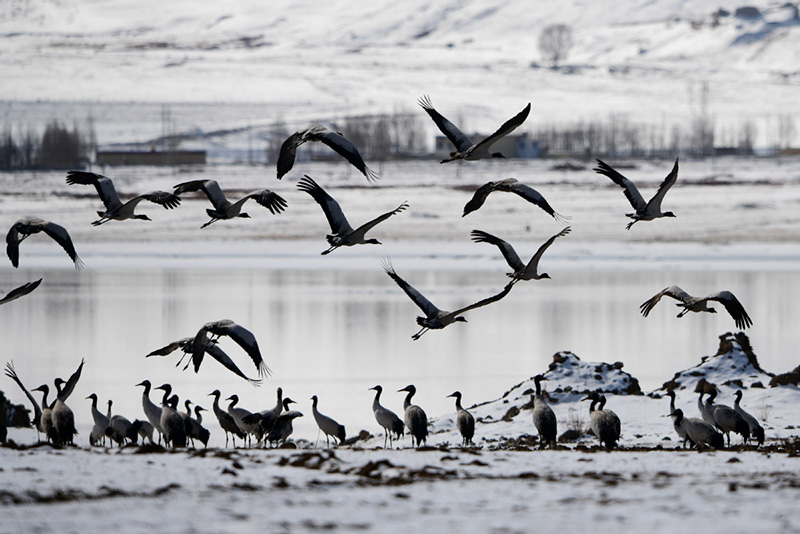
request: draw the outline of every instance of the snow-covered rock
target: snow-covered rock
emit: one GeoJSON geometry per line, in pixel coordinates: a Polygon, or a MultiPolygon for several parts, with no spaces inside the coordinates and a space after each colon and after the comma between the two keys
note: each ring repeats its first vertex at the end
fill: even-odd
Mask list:
{"type": "Polygon", "coordinates": [[[703,356],[700,363],[693,367],[677,372],[672,379],[664,384],[657,392],[665,392],[672,389],[679,390],[687,389],[694,391],[701,380],[719,386],[729,386],[741,388],[762,387],[769,383],[774,375],[762,369],[752,348],[748,336],[742,332],[736,333],[729,332],[719,336],[720,342],[719,348],[716,354],[712,356],[703,356]]]}

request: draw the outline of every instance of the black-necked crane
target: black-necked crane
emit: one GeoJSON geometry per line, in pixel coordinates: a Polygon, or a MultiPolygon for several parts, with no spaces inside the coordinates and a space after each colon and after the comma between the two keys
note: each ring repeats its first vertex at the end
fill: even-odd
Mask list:
{"type": "Polygon", "coordinates": [[[325,434],[326,440],[326,447],[330,448],[329,438],[333,437],[339,440],[339,445],[344,443],[346,436],[346,432],[345,427],[330,417],[319,412],[318,407],[318,398],[316,394],[311,397],[312,403],[312,412],[315,420],[320,431],[325,434]]]}
{"type": "Polygon", "coordinates": [[[225,400],[230,401],[227,410],[228,414],[233,418],[241,432],[246,435],[247,445],[248,446],[252,444],[251,435],[259,435],[260,428],[257,422],[253,423],[247,423],[243,420],[253,413],[236,405],[239,401],[238,395],[233,394],[225,400]]]}
{"type": "Polygon", "coordinates": [[[715,404],[715,399],[718,393],[717,388],[712,388],[708,393],[708,397],[705,402],[705,409],[707,414],[710,414],[714,421],[714,426],[722,432],[726,436],[728,448],[730,445],[730,432],[735,432],[741,435],[743,439],[743,444],[747,442],[750,436],[749,426],[742,416],[729,406],[720,404],[715,404]]]}
{"type": "Polygon", "coordinates": [[[23,285],[13,289],[7,293],[4,297],[0,299],[0,305],[5,304],[12,301],[27,295],[36,289],[41,283],[42,279],[40,279],[35,281],[24,284],[23,285]]]}
{"type": "Polygon", "coordinates": [[[703,420],[695,418],[685,418],[682,409],[676,409],[669,414],[673,421],[673,425],[680,435],[681,433],[685,434],[687,439],[694,443],[699,448],[707,448],[722,449],[724,446],[724,440],[722,435],[717,431],[713,425],[709,424],[703,420]]]}
{"type": "Polygon", "coordinates": [[[541,375],[537,375],[534,377],[535,389],[535,393],[533,397],[534,404],[532,418],[535,426],[538,432],[540,448],[547,446],[555,447],[557,442],[557,420],[552,408],[548,405],[542,392],[541,381],[548,379],[541,375]]]}
{"type": "Polygon", "coordinates": [[[697,403],[697,407],[702,419],[707,423],[713,426],[717,426],[713,416],[713,411],[710,407],[712,406],[703,402],[703,398],[706,393],[705,389],[700,389],[698,398],[697,403]]]}
{"type": "Polygon", "coordinates": [[[456,426],[462,438],[462,448],[470,445],[474,445],[472,439],[474,436],[475,426],[475,422],[474,418],[470,412],[463,408],[461,401],[462,399],[462,394],[460,391],[456,391],[446,397],[455,397],[456,417],[456,426]]]}
{"type": "Polygon", "coordinates": [[[508,178],[500,181],[492,181],[488,182],[477,189],[470,200],[466,203],[463,210],[462,217],[482,207],[488,196],[494,192],[507,192],[514,193],[528,202],[540,208],[546,213],[562,224],[571,219],[571,217],[562,215],[556,212],[545,198],[536,190],[520,182],[514,178],[508,178]]]}
{"type": "Polygon", "coordinates": [[[42,412],[45,403],[43,403],[42,408],[32,395],[22,383],[15,370],[12,359],[12,361],[6,363],[5,372],[6,376],[10,378],[18,384],[33,407],[34,412],[33,425],[37,430],[37,433],[44,433],[47,439],[47,434],[43,427],[42,412]]]}
{"type": "MultiPolygon", "coordinates": [[[[691,441],[687,433],[684,425],[680,424],[679,420],[674,417],[672,417],[674,429],[678,435],[682,440],[682,445],[685,449],[687,442],[691,441]]],[[[673,389],[667,391],[666,395],[670,397],[670,416],[676,412],[675,401],[676,395],[673,389]]],[[[690,444],[691,445],[695,444],[692,441],[690,444]]]]}
{"type": "Polygon", "coordinates": [[[288,137],[281,146],[277,163],[277,178],[280,179],[292,169],[295,161],[297,148],[307,142],[320,142],[332,149],[347,160],[350,164],[358,170],[371,182],[379,178],[378,174],[367,166],[354,144],[338,132],[333,131],[321,126],[316,126],[295,133],[288,137]]]}
{"type": "Polygon", "coordinates": [[[255,425],[258,429],[255,435],[259,442],[270,432],[275,421],[284,409],[283,390],[279,386],[276,390],[276,396],[277,398],[276,405],[272,408],[253,413],[243,418],[243,422],[248,425],[255,425]]]}
{"type": "Polygon", "coordinates": [[[293,420],[304,415],[301,412],[289,409],[289,404],[297,403],[291,399],[287,397],[283,401],[283,412],[276,419],[270,431],[266,436],[266,440],[272,444],[280,442],[284,444],[293,431],[293,420]]]}
{"type": "Polygon", "coordinates": [[[376,239],[366,239],[366,233],[375,226],[407,208],[408,204],[404,202],[394,210],[385,213],[355,229],[348,222],[338,202],[326,192],[309,176],[306,176],[298,182],[297,187],[310,195],[321,207],[329,223],[332,234],[325,236],[331,247],[320,254],[325,255],[342,246],[351,246],[361,244],[382,244],[376,239]]]}
{"type": "Polygon", "coordinates": [[[201,424],[202,416],[198,420],[197,415],[205,409],[200,406],[195,406],[195,416],[192,416],[192,411],[190,407],[192,401],[188,400],[185,400],[186,414],[185,420],[187,432],[187,438],[192,440],[192,446],[194,446],[194,440],[198,439],[206,448],[210,437],[210,431],[201,424]]]}
{"type": "Polygon", "coordinates": [[[451,122],[435,110],[428,96],[424,94],[418,101],[419,105],[427,112],[439,129],[450,141],[455,147],[457,151],[450,153],[450,158],[440,161],[444,163],[456,160],[476,161],[481,159],[498,158],[505,158],[502,153],[489,151],[493,144],[503,137],[511,133],[525,121],[529,114],[531,107],[530,103],[516,115],[507,121],[491,135],[475,143],[451,122]]]}
{"type": "MultiPolygon", "coordinates": [[[[70,377],[66,382],[60,378],[56,378],[54,382],[56,390],[56,398],[50,407],[50,420],[52,421],[51,438],[55,447],[60,448],[73,443],[74,436],[77,432],[74,421],[74,415],[71,409],[66,405],[66,401],[74,390],[80,378],[85,361],[84,362],[83,358],[78,368],[70,377]]],[[[46,417],[44,413],[42,417],[46,417]]]]}
{"type": "Polygon", "coordinates": [[[196,180],[177,184],[174,188],[175,195],[179,195],[189,192],[202,191],[215,208],[205,210],[212,219],[200,227],[204,228],[219,220],[228,220],[236,218],[250,218],[249,214],[240,211],[248,200],[252,199],[262,206],[266,208],[273,214],[279,214],[285,210],[287,203],[282,197],[268,189],[263,189],[250,192],[240,199],[232,203],[226,198],[216,180],[196,180]]]}
{"type": "Polygon", "coordinates": [[[106,430],[106,434],[121,447],[127,445],[126,441],[132,444],[138,443],[139,430],[141,426],[141,422],[132,422],[122,415],[116,414],[109,417],[109,426],[106,430]]]}
{"type": "Polygon", "coordinates": [[[151,388],[151,384],[149,380],[145,380],[135,385],[144,387],[142,394],[142,407],[148,421],[158,433],[158,442],[161,443],[161,436],[163,432],[161,428],[160,423],[162,412],[162,408],[151,401],[149,397],[151,388]]]}
{"type": "MultiPolygon", "coordinates": [[[[229,370],[238,376],[246,380],[255,386],[261,385],[261,379],[253,379],[244,374],[228,355],[218,344],[216,339],[213,340],[209,339],[205,347],[205,353],[209,355],[229,370]]],[[[185,357],[193,353],[195,337],[186,337],[173,342],[163,347],[149,353],[144,357],[161,356],[166,356],[179,349],[183,353],[176,366],[180,366],[185,357]]],[[[183,370],[186,370],[194,361],[190,358],[183,370]]],[[[199,371],[199,364],[195,364],[195,372],[199,371]]]]}
{"type": "Polygon", "coordinates": [[[549,273],[538,273],[538,266],[542,256],[558,237],[564,236],[570,233],[571,227],[567,226],[560,232],[556,234],[543,244],[539,248],[527,264],[523,263],[513,247],[507,242],[489,233],[478,230],[471,231],[472,240],[477,243],[483,242],[492,244],[498,247],[508,264],[514,271],[506,274],[515,283],[520,280],[529,280],[550,279],[549,273]]]}
{"type": "Polygon", "coordinates": [[[382,391],[382,386],[377,385],[368,389],[376,391],[372,406],[374,416],[377,422],[384,430],[384,450],[386,447],[388,437],[389,447],[393,447],[393,435],[400,439],[404,434],[404,422],[393,412],[380,404],[380,398],[382,391]]]}
{"type": "Polygon", "coordinates": [[[626,197],[634,209],[636,213],[627,213],[626,216],[634,220],[625,227],[629,230],[637,221],[649,221],[663,217],[677,217],[672,211],[663,212],[661,205],[666,194],[672,186],[676,183],[678,175],[678,159],[676,159],[672,170],[663,181],[654,195],[649,201],[645,201],[635,184],[603,161],[598,159],[598,166],[593,170],[608,177],[616,184],[623,188],[626,197]]]}
{"type": "Polygon", "coordinates": [[[584,400],[591,400],[590,409],[590,427],[595,436],[608,451],[614,448],[621,435],[621,425],[619,417],[612,411],[604,409],[606,397],[595,392],[591,392],[584,400]]]}
{"type": "Polygon", "coordinates": [[[102,442],[105,446],[106,431],[109,427],[110,421],[106,414],[99,411],[97,407],[98,399],[96,394],[92,393],[85,399],[91,399],[91,412],[94,423],[93,427],[90,433],[89,441],[91,446],[95,446],[102,442]]]}
{"type": "Polygon", "coordinates": [[[65,402],[71,391],[66,390],[67,383],[57,377],[54,382],[56,387],[56,391],[57,395],[51,409],[51,418],[53,423],[54,447],[61,448],[73,443],[73,438],[77,433],[74,420],[74,414],[65,402]]]}
{"type": "Polygon", "coordinates": [[[203,443],[204,447],[207,447],[210,436],[210,432],[207,428],[202,425],[203,418],[202,416],[202,412],[207,410],[201,406],[195,404],[194,412],[195,416],[192,420],[197,423],[198,427],[195,427],[194,430],[195,437],[203,443]]]}
{"type": "Polygon", "coordinates": [[[66,252],[69,256],[77,270],[81,270],[84,266],[83,262],[76,252],[71,238],[68,232],[64,227],[52,222],[39,218],[18,219],[6,234],[7,254],[12,264],[16,269],[19,265],[19,246],[28,236],[41,232],[43,232],[59,244],[66,252]]]}
{"type": "Polygon", "coordinates": [[[406,392],[407,394],[404,400],[404,422],[412,438],[412,447],[418,447],[426,443],[428,433],[426,412],[417,405],[412,404],[412,399],[416,392],[415,385],[409,385],[404,388],[397,391],[400,392],[406,392]]]}
{"type": "Polygon", "coordinates": [[[164,394],[161,402],[162,412],[160,420],[160,426],[162,430],[165,444],[171,446],[173,449],[179,447],[184,449],[187,445],[187,437],[184,419],[177,410],[170,405],[170,396],[172,392],[172,388],[170,384],[164,384],[153,389],[163,390],[164,394]]]}
{"type": "MultiPolygon", "coordinates": [[[[216,342],[220,337],[225,336],[229,337],[243,349],[253,361],[260,377],[272,374],[263,359],[255,336],[251,331],[229,319],[223,319],[207,323],[198,331],[192,343],[192,361],[196,372],[198,371],[210,342],[216,342]]],[[[240,372],[235,374],[243,376],[240,372]]]]}
{"type": "Polygon", "coordinates": [[[30,391],[35,391],[42,392],[43,395],[41,403],[40,425],[39,428],[45,435],[46,439],[52,443],[54,443],[56,438],[53,425],[51,404],[48,403],[49,387],[46,383],[36,388],[34,388],[30,391]]]}
{"type": "Polygon", "coordinates": [[[742,397],[742,390],[737,390],[734,395],[735,399],[733,408],[735,412],[739,414],[749,426],[750,436],[754,438],[760,447],[764,443],[765,437],[764,429],[755,417],[746,411],[739,405],[742,397]]]}
{"type": "Polygon", "coordinates": [[[160,205],[166,209],[176,208],[180,203],[180,198],[174,194],[164,191],[155,191],[137,196],[124,203],[120,200],[119,196],[111,179],[95,173],[80,171],[69,171],[66,181],[68,185],[93,185],[107,210],[96,212],[100,218],[91,224],[98,226],[112,220],[125,220],[130,219],[151,220],[147,215],[134,213],[137,205],[144,200],[160,205]]]}
{"type": "Polygon", "coordinates": [[[399,276],[396,272],[388,259],[383,259],[382,266],[385,271],[420,309],[425,313],[425,317],[418,316],[416,320],[418,325],[422,327],[416,334],[412,335],[412,339],[417,340],[429,329],[441,329],[456,322],[468,322],[461,314],[466,312],[498,301],[507,295],[513,285],[513,281],[508,283],[500,293],[453,311],[441,310],[434,305],[418,291],[399,276]]]}
{"type": "Polygon", "coordinates": [[[664,289],[647,301],[640,305],[640,311],[645,318],[664,295],[680,301],[675,305],[684,308],[676,317],[681,318],[689,312],[703,312],[716,313],[715,309],[708,306],[708,302],[718,302],[722,304],[734,320],[737,328],[743,329],[752,326],[752,321],[741,303],[730,291],[722,291],[702,297],[693,297],[677,286],[671,286],[664,289]]]}
{"type": "Polygon", "coordinates": [[[219,406],[219,400],[221,396],[221,392],[219,390],[215,390],[208,395],[214,397],[213,407],[213,411],[217,419],[220,426],[225,433],[226,441],[226,449],[228,445],[229,434],[232,434],[232,441],[235,449],[235,438],[238,437],[244,442],[246,438],[246,433],[242,432],[231,415],[229,414],[219,406]]]}

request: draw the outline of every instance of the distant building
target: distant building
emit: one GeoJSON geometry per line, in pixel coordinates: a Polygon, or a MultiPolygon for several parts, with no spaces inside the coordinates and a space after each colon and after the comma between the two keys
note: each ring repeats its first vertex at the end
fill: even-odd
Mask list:
{"type": "MultiPolygon", "coordinates": [[[[518,158],[535,159],[541,157],[541,150],[539,142],[529,137],[527,133],[513,134],[505,136],[492,145],[491,152],[499,152],[507,158],[518,158]]],[[[443,158],[448,157],[455,149],[451,142],[444,136],[437,136],[435,139],[435,156],[443,158]]],[[[474,140],[486,137],[481,134],[473,134],[469,137],[474,140]]]]}
{"type": "Polygon", "coordinates": [[[97,151],[96,156],[97,164],[101,165],[116,166],[139,165],[167,166],[172,165],[204,165],[206,162],[206,151],[202,150],[191,151],[187,150],[166,151],[160,152],[152,151],[97,151]]]}

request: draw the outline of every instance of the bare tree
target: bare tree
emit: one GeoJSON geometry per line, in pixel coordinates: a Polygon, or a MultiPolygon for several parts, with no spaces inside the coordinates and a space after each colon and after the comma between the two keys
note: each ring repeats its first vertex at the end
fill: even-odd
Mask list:
{"type": "Polygon", "coordinates": [[[553,69],[557,68],[560,61],[566,58],[573,44],[571,28],[564,24],[554,24],[546,27],[542,30],[539,39],[539,49],[546,59],[550,61],[553,69]]]}

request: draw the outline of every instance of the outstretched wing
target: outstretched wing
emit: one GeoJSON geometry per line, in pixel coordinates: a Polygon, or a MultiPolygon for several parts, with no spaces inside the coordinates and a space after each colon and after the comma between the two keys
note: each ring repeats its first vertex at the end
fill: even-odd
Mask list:
{"type": "Polygon", "coordinates": [[[514,284],[513,280],[507,284],[502,291],[497,294],[449,313],[451,315],[456,316],[473,309],[487,305],[500,300],[509,293],[514,284]]]}
{"type": "Polygon", "coordinates": [[[565,223],[572,218],[558,213],[553,209],[545,198],[536,190],[526,185],[521,183],[514,179],[509,179],[498,183],[495,190],[511,192],[516,194],[527,201],[534,204],[539,207],[560,223],[565,223]]]}
{"type": "Polygon", "coordinates": [[[360,171],[366,177],[368,181],[373,181],[379,177],[376,173],[367,167],[358,151],[353,143],[347,139],[342,134],[323,128],[311,130],[308,135],[309,139],[313,141],[320,141],[332,149],[347,160],[352,165],[360,171]]]}
{"type": "Polygon", "coordinates": [[[258,344],[254,334],[245,328],[234,323],[227,328],[226,335],[233,340],[244,349],[253,361],[259,373],[259,376],[268,375],[272,373],[265,363],[260,352],[258,344]]]}
{"type": "Polygon", "coordinates": [[[677,158],[671,171],[660,185],[656,193],[647,204],[647,211],[652,211],[650,210],[661,212],[661,204],[668,190],[676,183],[678,175],[678,160],[677,158]]]}
{"type": "Polygon", "coordinates": [[[357,228],[354,232],[354,234],[359,234],[363,236],[372,228],[378,224],[384,221],[394,215],[403,211],[408,208],[408,204],[404,202],[395,209],[389,212],[385,213],[366,223],[357,228]]]}
{"type": "Polygon", "coordinates": [[[72,393],[79,380],[81,376],[83,366],[85,362],[83,357],[80,364],[77,369],[64,384],[59,397],[64,403],[72,393]]]}
{"type": "Polygon", "coordinates": [[[625,195],[632,206],[637,213],[646,211],[647,205],[634,183],[625,177],[602,160],[598,159],[598,167],[592,169],[597,173],[602,174],[610,178],[616,184],[623,188],[625,195]]]}
{"type": "Polygon", "coordinates": [[[462,215],[463,217],[470,213],[479,209],[484,203],[489,194],[493,192],[498,182],[490,181],[478,188],[474,193],[472,198],[465,204],[462,215]]]}
{"type": "Polygon", "coordinates": [[[93,185],[97,192],[107,211],[111,211],[119,208],[122,204],[111,179],[101,175],[89,172],[79,171],[68,171],[67,176],[66,183],[70,185],[80,184],[81,185],[93,185]]]}
{"type": "Polygon", "coordinates": [[[262,380],[258,379],[252,379],[246,376],[223,350],[215,343],[208,343],[204,351],[229,370],[238,376],[246,380],[255,386],[259,386],[262,380]]]}
{"type": "Polygon", "coordinates": [[[287,138],[281,146],[277,163],[277,178],[280,179],[292,169],[295,160],[297,147],[306,141],[305,135],[308,130],[304,130],[302,131],[296,132],[287,138]]]}
{"type": "Polygon", "coordinates": [[[9,230],[6,236],[6,240],[7,246],[6,251],[13,267],[18,268],[19,264],[19,249],[20,237],[17,223],[15,223],[9,230]]]}
{"type": "Polygon", "coordinates": [[[191,345],[192,353],[192,362],[194,367],[195,373],[197,373],[205,355],[205,348],[209,345],[208,331],[204,325],[197,333],[191,345]]]}
{"type": "Polygon", "coordinates": [[[84,264],[77,254],[69,234],[65,228],[52,222],[47,222],[43,226],[43,231],[60,245],[67,253],[74,263],[75,268],[79,270],[83,268],[84,264]]]}
{"type": "Polygon", "coordinates": [[[525,267],[525,266],[512,246],[507,242],[486,232],[479,230],[474,230],[471,232],[472,240],[477,243],[482,242],[490,243],[498,247],[503,255],[509,266],[516,272],[522,271],[525,267]]]}
{"type": "Polygon", "coordinates": [[[424,95],[418,99],[419,105],[424,109],[433,120],[439,129],[450,141],[456,148],[458,152],[464,152],[472,146],[473,142],[459,129],[452,123],[434,109],[428,95],[424,95]]]}
{"type": "Polygon", "coordinates": [[[175,341],[161,348],[155,350],[147,354],[145,357],[158,356],[166,356],[170,354],[179,348],[184,344],[192,340],[194,338],[185,338],[180,340],[175,341]]]}
{"type": "Polygon", "coordinates": [[[28,294],[35,290],[39,285],[42,280],[41,278],[33,282],[29,282],[10,291],[0,300],[0,305],[4,304],[19,298],[28,294]]]}
{"type": "Polygon", "coordinates": [[[536,272],[538,268],[538,264],[543,254],[553,243],[558,238],[566,235],[571,232],[571,227],[567,226],[560,232],[554,235],[543,244],[538,249],[525,268],[526,272],[536,272]]]}
{"type": "Polygon", "coordinates": [[[11,361],[6,364],[5,374],[17,383],[33,406],[34,410],[34,419],[33,423],[38,429],[40,426],[40,422],[42,411],[39,405],[28,390],[24,386],[15,371],[13,361],[11,361]]]}
{"type": "Polygon", "coordinates": [[[484,150],[488,151],[491,145],[517,128],[527,119],[532,105],[529,102],[523,110],[500,126],[495,132],[478,143],[474,150],[477,152],[484,150]]]}
{"type": "Polygon", "coordinates": [[[205,194],[216,210],[223,211],[228,207],[229,202],[223,193],[216,180],[193,180],[195,181],[184,182],[174,186],[174,195],[180,195],[189,192],[201,191],[205,194]]]}
{"type": "Polygon", "coordinates": [[[260,205],[267,208],[273,214],[278,214],[284,211],[288,204],[280,195],[267,189],[262,189],[264,190],[255,191],[248,194],[246,198],[252,198],[260,205]]]}
{"type": "Polygon", "coordinates": [[[308,193],[320,206],[325,214],[331,229],[332,233],[340,235],[350,234],[353,230],[346,218],[338,202],[334,199],[326,192],[309,176],[305,175],[297,184],[298,189],[308,193]]]}
{"type": "Polygon", "coordinates": [[[441,311],[427,299],[417,290],[397,275],[389,259],[385,258],[381,263],[385,271],[396,283],[423,312],[428,318],[438,314],[441,311]]]}
{"type": "Polygon", "coordinates": [[[172,209],[180,205],[181,199],[175,194],[163,191],[155,191],[141,195],[137,197],[162,206],[166,209],[172,209]]]}
{"type": "Polygon", "coordinates": [[[663,296],[668,296],[685,303],[692,298],[690,295],[677,286],[670,286],[660,292],[647,301],[640,305],[640,310],[643,316],[647,317],[650,312],[663,296]]]}
{"type": "Polygon", "coordinates": [[[742,305],[732,293],[728,291],[722,291],[705,297],[706,300],[716,301],[722,303],[730,315],[734,318],[737,328],[743,329],[752,326],[752,321],[742,305]]]}

